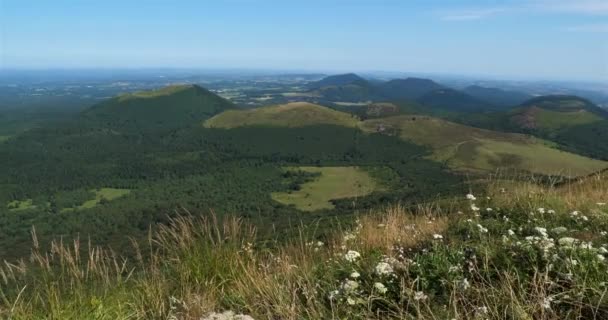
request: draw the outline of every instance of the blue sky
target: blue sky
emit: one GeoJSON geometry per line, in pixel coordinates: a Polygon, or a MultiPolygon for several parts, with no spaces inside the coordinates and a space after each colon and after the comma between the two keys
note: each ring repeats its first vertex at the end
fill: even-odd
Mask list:
{"type": "Polygon", "coordinates": [[[374,70],[476,75],[511,78],[608,80],[608,0],[508,0],[500,1],[444,0],[353,0],[263,1],[245,0],[219,1],[52,0],[0,0],[0,68],[124,68],[169,67],[275,69],[322,71],[370,71],[374,70]]]}

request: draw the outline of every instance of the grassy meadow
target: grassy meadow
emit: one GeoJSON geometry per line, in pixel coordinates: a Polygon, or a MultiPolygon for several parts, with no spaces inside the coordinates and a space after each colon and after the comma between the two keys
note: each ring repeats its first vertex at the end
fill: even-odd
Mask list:
{"type": "Polygon", "coordinates": [[[239,127],[255,126],[300,127],[314,125],[336,125],[348,127],[354,127],[358,124],[358,119],[349,114],[333,110],[326,107],[304,102],[297,102],[274,106],[263,107],[250,110],[229,110],[213,117],[205,121],[204,126],[210,128],[222,128],[227,129],[239,127]]]}
{"type": "Polygon", "coordinates": [[[540,186],[533,181],[521,182],[495,179],[487,187],[440,203],[406,207],[394,204],[378,211],[362,213],[349,223],[336,223],[333,234],[319,236],[311,229],[303,229],[299,236],[284,243],[257,238],[255,228],[236,218],[217,219],[213,216],[193,216],[185,212],[149,235],[148,245],[136,248],[138,254],[134,260],[123,259],[107,249],[88,246],[86,242],[54,242],[48,254],[38,247],[34,229],[32,254],[29,260],[6,262],[0,270],[0,317],[10,319],[213,319],[209,314],[228,311],[262,319],[603,319],[608,318],[608,181],[605,175],[596,175],[586,179],[557,186],[540,186]]]}
{"type": "Polygon", "coordinates": [[[314,211],[322,209],[331,209],[335,207],[330,200],[337,199],[359,197],[367,195],[378,189],[378,184],[369,174],[360,168],[356,167],[298,167],[292,169],[295,169],[311,173],[317,173],[321,174],[312,181],[304,183],[298,191],[272,193],[272,197],[274,200],[287,205],[293,205],[298,209],[304,211],[314,211]]]}
{"type": "Polygon", "coordinates": [[[63,208],[62,211],[69,211],[87,209],[92,208],[96,206],[105,201],[111,201],[129,194],[132,191],[128,189],[106,188],[92,189],[91,192],[95,194],[94,198],[86,201],[80,205],[73,208],[63,208]]]}
{"type": "Polygon", "coordinates": [[[430,146],[433,150],[432,159],[445,163],[454,170],[491,171],[500,167],[509,167],[524,171],[540,174],[553,175],[562,175],[568,177],[583,176],[603,169],[608,168],[608,162],[593,159],[553,148],[553,144],[543,140],[520,134],[498,132],[466,126],[435,118],[423,116],[398,116],[386,118],[369,120],[362,122],[361,128],[367,132],[375,132],[382,128],[383,132],[397,135],[401,138],[418,144],[430,146]]]}
{"type": "Polygon", "coordinates": [[[23,200],[15,200],[8,203],[7,208],[11,211],[18,211],[31,209],[36,207],[34,204],[32,199],[27,199],[23,200]]]}

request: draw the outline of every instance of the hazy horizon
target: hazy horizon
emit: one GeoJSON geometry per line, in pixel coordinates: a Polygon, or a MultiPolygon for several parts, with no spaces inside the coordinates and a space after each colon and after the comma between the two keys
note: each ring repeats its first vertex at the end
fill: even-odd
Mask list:
{"type": "Polygon", "coordinates": [[[570,1],[560,0],[514,0],[499,2],[475,1],[432,1],[405,3],[397,1],[315,1],[297,4],[274,1],[233,1],[214,3],[152,1],[143,3],[57,1],[51,2],[1,0],[0,5],[0,70],[155,69],[184,69],[282,71],[341,73],[399,72],[417,74],[454,75],[521,80],[554,80],[608,82],[608,2],[591,0],[570,1]]]}

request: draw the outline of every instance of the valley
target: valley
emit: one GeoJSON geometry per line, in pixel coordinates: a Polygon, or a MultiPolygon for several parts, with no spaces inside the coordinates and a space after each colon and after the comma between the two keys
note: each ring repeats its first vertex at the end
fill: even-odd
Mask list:
{"type": "MultiPolygon", "coordinates": [[[[124,93],[76,110],[55,109],[6,114],[5,140],[0,147],[0,232],[0,254],[2,258],[16,257],[30,245],[30,228],[35,226],[43,246],[59,236],[68,239],[82,233],[90,234],[93,243],[108,245],[129,256],[132,239],[143,241],[149,226],[160,226],[173,217],[186,212],[202,215],[215,214],[220,216],[235,213],[260,227],[260,234],[287,239],[294,230],[288,227],[294,219],[306,223],[326,219],[346,221],[353,215],[397,202],[408,204],[449,198],[471,187],[471,180],[482,181],[497,174],[514,178],[536,176],[542,180],[562,182],[592,174],[608,168],[607,158],[586,151],[583,143],[572,149],[561,137],[562,132],[576,130],[584,138],[584,128],[604,127],[604,112],[578,98],[537,98],[512,107],[488,101],[511,95],[504,92],[477,88],[462,92],[423,78],[394,79],[386,82],[368,80],[353,73],[319,79],[315,76],[278,79],[261,83],[246,82],[247,93],[257,104],[243,103],[239,95],[226,99],[225,89],[210,89],[188,83],[124,93]],[[521,122],[522,113],[531,121],[521,122]],[[526,122],[535,125],[515,127],[526,122]]],[[[606,146],[596,143],[595,149],[600,150],[606,146]]]]}

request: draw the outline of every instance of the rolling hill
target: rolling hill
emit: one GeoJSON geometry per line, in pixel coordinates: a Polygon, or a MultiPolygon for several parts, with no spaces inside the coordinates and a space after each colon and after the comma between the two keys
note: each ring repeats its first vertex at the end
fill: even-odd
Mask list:
{"type": "Polygon", "coordinates": [[[124,94],[100,103],[83,112],[82,118],[111,127],[125,127],[142,129],[163,128],[175,128],[200,122],[222,111],[235,108],[231,102],[197,85],[174,85],[155,90],[124,94]]]}
{"type": "Polygon", "coordinates": [[[480,111],[490,109],[494,109],[495,107],[485,102],[479,100],[467,94],[457,90],[446,88],[432,91],[420,97],[416,101],[430,108],[438,109],[453,112],[469,112],[480,111]]]}
{"type": "MultiPolygon", "coordinates": [[[[322,125],[333,125],[351,128],[356,127],[368,133],[380,133],[393,136],[397,136],[406,141],[430,148],[432,152],[431,159],[445,164],[454,170],[461,171],[490,171],[503,167],[541,174],[572,176],[585,175],[608,167],[608,163],[588,158],[556,149],[552,143],[526,135],[506,133],[476,128],[428,116],[401,115],[361,121],[349,114],[309,103],[291,103],[286,105],[271,106],[248,110],[229,110],[205,121],[204,126],[208,128],[220,128],[229,129],[241,127],[280,127],[291,128],[322,125]]],[[[394,110],[395,105],[381,105],[379,110],[383,111],[385,107],[394,110]]]]}
{"type": "Polygon", "coordinates": [[[331,86],[341,86],[353,84],[360,84],[367,83],[367,81],[361,77],[353,73],[349,73],[347,74],[333,75],[324,78],[318,81],[310,83],[308,86],[311,89],[316,89],[331,86]]]}
{"type": "Polygon", "coordinates": [[[383,83],[379,84],[377,89],[382,96],[392,100],[416,100],[433,91],[443,89],[445,88],[429,79],[413,78],[408,78],[406,79],[396,79],[383,83]]]}
{"type": "Polygon", "coordinates": [[[578,176],[589,174],[608,167],[608,162],[595,160],[556,149],[548,142],[525,135],[505,133],[471,127],[436,118],[424,116],[398,116],[389,118],[366,120],[360,127],[367,132],[379,132],[398,136],[404,140],[431,147],[433,151],[431,158],[444,163],[455,170],[480,171],[490,171],[500,167],[507,167],[530,172],[551,175],[578,176]]]}
{"type": "Polygon", "coordinates": [[[506,107],[510,107],[519,105],[532,98],[533,97],[523,92],[503,90],[496,88],[489,88],[475,85],[464,88],[462,91],[467,94],[479,100],[495,106],[506,107]]]}
{"type": "Polygon", "coordinates": [[[348,127],[355,127],[358,121],[355,117],[349,114],[314,104],[301,102],[303,103],[290,103],[283,105],[270,106],[247,110],[228,110],[211,118],[204,122],[204,126],[208,128],[223,128],[227,129],[239,127],[258,126],[285,127],[301,127],[313,125],[334,125],[348,127]]]}

